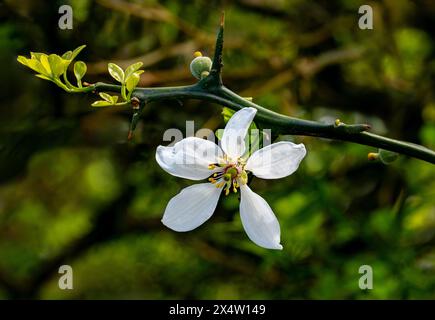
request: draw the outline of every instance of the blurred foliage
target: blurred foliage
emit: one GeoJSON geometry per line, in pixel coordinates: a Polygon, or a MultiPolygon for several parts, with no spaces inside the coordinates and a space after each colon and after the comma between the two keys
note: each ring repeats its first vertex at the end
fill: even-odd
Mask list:
{"type": "Polygon", "coordinates": [[[0,298],[136,298],[276,298],[349,299],[435,298],[435,171],[433,165],[402,157],[389,166],[367,162],[367,153],[377,151],[367,147],[306,137],[293,138],[307,146],[308,154],[298,171],[290,177],[277,181],[254,180],[254,189],[271,204],[281,224],[283,252],[262,250],[249,241],[240,224],[237,195],[231,195],[221,201],[212,219],[194,232],[179,234],[166,229],[160,222],[166,203],[182,188],[192,183],[165,174],[155,163],[154,152],[167,128],[185,129],[185,120],[194,120],[196,129],[205,127],[215,130],[224,126],[220,108],[204,102],[185,101],[183,105],[170,101],[148,106],[132,144],[126,141],[131,110],[127,106],[98,110],[88,107],[96,97],[67,94],[52,84],[38,80],[16,61],[17,56],[31,51],[61,53],[85,43],[87,47],[80,58],[87,62],[89,81],[108,80],[107,62],[114,62],[124,68],[136,61],[143,61],[146,72],[141,76],[141,86],[181,85],[195,82],[188,70],[195,50],[211,55],[220,12],[225,9],[227,18],[224,80],[227,86],[258,103],[285,114],[328,122],[338,118],[347,123],[368,121],[376,132],[435,148],[434,46],[435,4],[430,0],[335,1],[261,0],[209,1],[70,0],[74,10],[74,29],[63,31],[57,28],[59,6],[67,1],[4,0],[0,5],[0,64],[2,68],[0,99],[0,298]],[[58,290],[58,269],[61,264],[70,264],[74,271],[74,291],[58,290]],[[358,30],[358,6],[369,3],[374,9],[374,30],[358,30]],[[361,291],[358,287],[359,265],[372,265],[374,272],[374,290],[361,291]]]}

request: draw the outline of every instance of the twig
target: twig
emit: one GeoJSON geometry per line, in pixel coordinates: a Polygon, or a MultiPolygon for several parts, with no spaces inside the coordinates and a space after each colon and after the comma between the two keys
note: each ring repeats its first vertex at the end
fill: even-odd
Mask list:
{"type": "MultiPolygon", "coordinates": [[[[245,99],[224,86],[222,80],[224,28],[224,14],[221,21],[216,41],[214,57],[209,75],[193,85],[172,87],[146,88],[135,88],[132,94],[132,99],[141,109],[135,109],[131,127],[133,130],[144,107],[152,102],[165,100],[197,99],[211,102],[237,110],[246,107],[252,107],[258,110],[255,121],[270,129],[274,130],[276,134],[288,134],[318,137],[351,142],[383,149],[399,153],[435,164],[435,152],[420,145],[393,139],[367,132],[371,127],[367,124],[344,124],[338,120],[333,125],[290,117],[272,111],[245,99]]],[[[80,92],[101,92],[106,91],[119,93],[122,86],[100,83],[90,85],[80,92]]],[[[320,68],[326,64],[333,63],[338,59],[343,59],[343,54],[336,54],[324,56],[318,66],[313,70],[320,68]]],[[[360,53],[352,51],[351,56],[360,53]]],[[[347,53],[344,58],[349,58],[347,53]]]]}

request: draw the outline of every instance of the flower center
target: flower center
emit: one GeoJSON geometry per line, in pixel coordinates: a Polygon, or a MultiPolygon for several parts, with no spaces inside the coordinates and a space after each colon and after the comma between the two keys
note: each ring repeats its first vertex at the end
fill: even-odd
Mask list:
{"type": "Polygon", "coordinates": [[[237,159],[237,161],[232,161],[226,157],[218,163],[209,165],[209,169],[212,170],[218,169],[208,180],[218,188],[224,187],[225,195],[229,194],[231,190],[235,193],[237,193],[237,188],[239,188],[241,184],[246,184],[248,179],[247,178],[247,174],[244,169],[245,163],[242,159],[237,159]]]}

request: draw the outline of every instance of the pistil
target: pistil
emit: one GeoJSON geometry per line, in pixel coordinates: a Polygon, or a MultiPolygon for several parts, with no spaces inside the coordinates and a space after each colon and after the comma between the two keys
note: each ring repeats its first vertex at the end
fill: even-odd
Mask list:
{"type": "Polygon", "coordinates": [[[238,182],[245,183],[247,175],[243,168],[245,164],[241,161],[237,161],[236,164],[224,163],[215,164],[211,164],[207,167],[211,170],[218,168],[222,168],[217,172],[213,173],[213,174],[208,180],[218,188],[224,187],[225,195],[230,195],[228,194],[232,191],[237,194],[237,188],[241,187],[238,182]]]}

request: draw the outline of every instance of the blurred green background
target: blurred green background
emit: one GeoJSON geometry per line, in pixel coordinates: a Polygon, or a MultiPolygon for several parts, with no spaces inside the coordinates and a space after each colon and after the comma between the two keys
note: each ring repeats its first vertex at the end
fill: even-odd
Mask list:
{"type": "Polygon", "coordinates": [[[190,99],[182,105],[173,101],[149,105],[132,142],[125,141],[131,114],[129,107],[95,109],[90,107],[96,96],[67,94],[51,83],[36,78],[15,60],[17,55],[37,51],[61,54],[84,43],[88,46],[78,58],[88,63],[87,81],[110,81],[106,62],[115,62],[124,67],[135,61],[144,62],[146,72],[141,77],[141,86],[162,86],[194,83],[188,67],[196,49],[211,56],[221,9],[226,11],[225,85],[244,96],[252,96],[257,103],[284,114],[322,121],[369,122],[375,132],[435,148],[435,70],[434,49],[435,3],[430,0],[386,0],[382,1],[332,0],[314,1],[296,0],[176,1],[78,0],[64,1],[0,0],[0,122],[0,298],[73,299],[185,299],[272,299],[308,298],[313,299],[434,299],[435,295],[435,166],[404,156],[389,166],[367,162],[367,153],[377,151],[369,147],[306,137],[293,138],[305,144],[309,153],[295,174],[282,180],[253,180],[253,189],[267,199],[281,223],[283,252],[264,250],[251,243],[242,228],[238,214],[238,199],[234,194],[221,201],[212,219],[191,233],[175,233],[159,223],[169,198],[193,182],[169,176],[155,164],[154,153],[168,127],[185,131],[185,120],[194,120],[196,128],[222,129],[221,107],[190,99]],[[74,9],[74,29],[63,31],[58,28],[58,6],[69,3],[74,9]],[[58,269],[64,263],[74,267],[74,291],[58,289],[58,269]],[[374,30],[358,29],[358,7],[366,3],[374,8],[374,30]],[[358,267],[367,264],[374,268],[374,290],[359,290],[358,267]]]}

